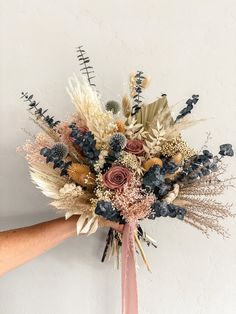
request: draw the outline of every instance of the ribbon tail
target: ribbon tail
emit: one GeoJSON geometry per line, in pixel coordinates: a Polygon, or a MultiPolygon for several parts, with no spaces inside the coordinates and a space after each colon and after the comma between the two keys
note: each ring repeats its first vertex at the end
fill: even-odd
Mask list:
{"type": "Polygon", "coordinates": [[[136,271],[135,252],[135,248],[134,233],[136,229],[136,223],[127,223],[124,227],[122,239],[122,314],[138,314],[138,299],[137,290],[136,271]]]}

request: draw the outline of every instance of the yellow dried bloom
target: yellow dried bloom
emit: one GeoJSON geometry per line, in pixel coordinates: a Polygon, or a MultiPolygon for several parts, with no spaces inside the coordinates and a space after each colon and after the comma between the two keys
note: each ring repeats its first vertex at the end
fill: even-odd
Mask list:
{"type": "Polygon", "coordinates": [[[163,163],[161,159],[156,157],[155,158],[151,158],[144,162],[143,166],[147,172],[153,165],[159,165],[161,168],[163,165],[163,163]]]}
{"type": "Polygon", "coordinates": [[[143,171],[141,164],[142,162],[142,158],[141,156],[139,160],[135,155],[123,151],[120,157],[117,161],[117,163],[123,165],[128,168],[132,170],[139,175],[140,175],[144,172],[143,171]]]}
{"type": "Polygon", "coordinates": [[[188,145],[181,137],[177,137],[175,138],[171,139],[173,140],[163,142],[161,146],[161,153],[162,155],[167,157],[171,157],[177,154],[177,153],[181,153],[182,155],[183,160],[187,159],[191,157],[196,154],[196,151],[188,146],[188,145]]]}
{"type": "Polygon", "coordinates": [[[122,100],[122,107],[124,116],[128,118],[130,116],[131,112],[131,106],[129,97],[126,95],[125,95],[122,100]]]}

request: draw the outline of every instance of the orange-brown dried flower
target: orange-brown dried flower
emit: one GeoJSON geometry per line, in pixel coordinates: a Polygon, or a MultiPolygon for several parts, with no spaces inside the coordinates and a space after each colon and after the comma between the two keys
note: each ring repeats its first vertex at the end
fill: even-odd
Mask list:
{"type": "Polygon", "coordinates": [[[71,179],[76,183],[84,187],[86,187],[91,188],[95,186],[95,176],[92,172],[91,174],[89,167],[85,165],[77,163],[72,163],[72,164],[68,169],[68,174],[71,179]]]}
{"type": "Polygon", "coordinates": [[[125,133],[125,125],[123,121],[121,120],[117,120],[116,123],[117,128],[117,132],[124,133],[125,133]]]}

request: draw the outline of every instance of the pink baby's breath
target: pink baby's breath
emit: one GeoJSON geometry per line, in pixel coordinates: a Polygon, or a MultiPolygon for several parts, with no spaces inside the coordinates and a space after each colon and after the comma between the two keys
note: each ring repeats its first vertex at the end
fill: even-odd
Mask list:
{"type": "Polygon", "coordinates": [[[33,141],[31,140],[27,141],[24,145],[18,148],[17,149],[18,152],[22,152],[25,153],[25,157],[30,164],[37,163],[41,163],[45,164],[45,156],[44,158],[41,154],[40,156],[40,150],[45,147],[51,147],[54,143],[54,141],[47,135],[43,133],[39,133],[35,138],[35,140],[33,141]]]}
{"type": "Polygon", "coordinates": [[[124,185],[122,190],[117,190],[114,196],[113,201],[114,206],[121,211],[122,216],[126,219],[127,222],[136,222],[137,220],[144,219],[149,214],[151,210],[151,205],[155,202],[155,197],[153,194],[149,194],[141,188],[141,183],[136,179],[132,179],[131,182],[124,185]]]}

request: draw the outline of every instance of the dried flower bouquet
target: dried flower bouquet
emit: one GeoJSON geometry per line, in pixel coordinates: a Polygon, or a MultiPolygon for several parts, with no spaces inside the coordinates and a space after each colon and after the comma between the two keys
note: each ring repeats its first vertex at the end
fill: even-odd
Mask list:
{"type": "MultiPolygon", "coordinates": [[[[183,139],[181,135],[182,130],[194,124],[189,115],[199,100],[199,95],[194,95],[186,101],[186,105],[174,119],[164,94],[151,104],[146,104],[141,94],[149,82],[141,70],[130,76],[130,93],[123,97],[121,104],[113,100],[103,104],[95,88],[94,79],[94,72],[83,48],[78,47],[78,56],[84,76],[80,80],[75,76],[70,79],[67,90],[77,112],[66,121],[56,121],[34,99],[33,95],[22,93],[22,99],[27,103],[31,118],[44,131],[31,139],[22,147],[28,161],[32,179],[45,195],[53,199],[51,204],[64,212],[67,219],[73,215],[79,215],[77,226],[77,233],[94,233],[103,219],[117,222],[125,226],[123,235],[110,228],[106,241],[106,245],[101,261],[112,255],[117,254],[119,264],[119,251],[123,250],[122,266],[125,270],[123,281],[123,296],[127,294],[128,285],[126,276],[129,260],[135,257],[130,252],[139,251],[148,269],[150,268],[141,244],[141,239],[149,246],[157,243],[142,230],[141,223],[143,219],[159,219],[163,217],[177,218],[197,228],[207,235],[212,230],[224,236],[228,235],[220,223],[221,218],[232,216],[229,205],[220,204],[214,198],[231,185],[231,179],[221,180],[220,176],[224,170],[222,159],[226,156],[234,156],[231,144],[221,144],[218,154],[213,154],[206,148],[200,151],[191,148],[183,139]]],[[[128,301],[123,300],[123,313],[129,313],[126,309],[128,301]]]]}

